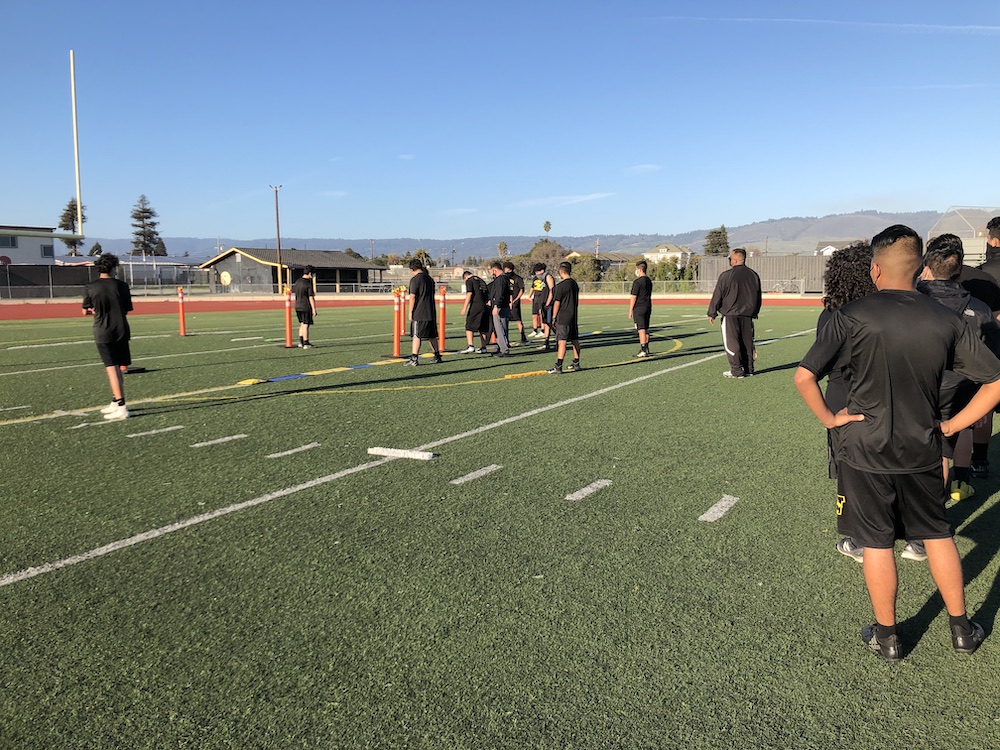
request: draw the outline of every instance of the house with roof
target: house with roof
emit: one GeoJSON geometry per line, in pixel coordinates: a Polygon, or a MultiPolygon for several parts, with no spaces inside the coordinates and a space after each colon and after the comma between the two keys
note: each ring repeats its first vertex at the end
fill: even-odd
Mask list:
{"type": "Polygon", "coordinates": [[[7,225],[0,225],[0,265],[54,265],[55,250],[53,234],[56,228],[7,225]]]}
{"type": "Polygon", "coordinates": [[[813,254],[815,256],[830,256],[835,252],[858,242],[858,240],[836,241],[827,241],[823,240],[818,242],[813,254]]]}
{"type": "Polygon", "coordinates": [[[649,263],[659,263],[669,259],[674,259],[681,266],[686,265],[692,255],[689,249],[677,245],[673,243],[663,243],[641,254],[649,263]]]}
{"type": "MultiPolygon", "coordinates": [[[[280,252],[281,280],[288,286],[302,275],[302,269],[308,265],[313,266],[316,292],[325,293],[388,291],[391,285],[381,280],[385,268],[340,251],[288,249],[280,252]]],[[[215,290],[225,292],[259,292],[274,291],[278,285],[279,259],[277,249],[245,248],[232,247],[198,266],[212,272],[212,283],[215,290]]]]}

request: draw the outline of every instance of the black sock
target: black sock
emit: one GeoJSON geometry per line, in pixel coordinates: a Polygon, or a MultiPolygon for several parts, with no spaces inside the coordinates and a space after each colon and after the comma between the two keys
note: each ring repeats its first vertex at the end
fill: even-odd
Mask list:
{"type": "Polygon", "coordinates": [[[574,357],[572,361],[572,362],[574,365],[578,365],[580,360],[579,359],[578,357],[574,357]]]}
{"type": "Polygon", "coordinates": [[[887,626],[877,623],[876,624],[876,634],[879,641],[883,642],[890,637],[896,635],[896,625],[887,626]]]}
{"type": "Polygon", "coordinates": [[[973,630],[966,613],[959,616],[955,616],[949,615],[950,623],[952,630],[959,630],[961,633],[966,635],[970,634],[973,630]]]}
{"type": "Polygon", "coordinates": [[[118,406],[123,407],[125,406],[125,398],[123,397],[119,399],[115,399],[115,403],[116,402],[118,406]]]}
{"type": "Polygon", "coordinates": [[[558,358],[556,362],[556,367],[561,368],[563,363],[563,359],[559,358],[558,358]]]}
{"type": "Polygon", "coordinates": [[[989,443],[973,443],[972,460],[975,463],[988,463],[988,451],[989,443]]]}
{"type": "Polygon", "coordinates": [[[299,340],[300,346],[304,344],[305,343],[303,337],[301,336],[299,336],[299,340]]]}
{"type": "Polygon", "coordinates": [[[952,470],[952,480],[962,482],[968,483],[970,476],[970,467],[959,467],[955,466],[952,470]]]}

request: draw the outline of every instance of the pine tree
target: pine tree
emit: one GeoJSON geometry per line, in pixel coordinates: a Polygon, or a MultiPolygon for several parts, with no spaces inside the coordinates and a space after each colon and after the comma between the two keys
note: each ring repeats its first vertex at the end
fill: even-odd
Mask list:
{"type": "Polygon", "coordinates": [[[160,257],[164,257],[167,256],[167,251],[164,243],[161,237],[157,237],[154,249],[153,255],[160,257]]]}
{"type": "Polygon", "coordinates": [[[157,243],[160,239],[157,227],[159,222],[155,221],[158,214],[150,205],[146,195],[141,195],[131,213],[133,232],[133,248],[130,255],[138,255],[149,256],[156,255],[157,243]]]}
{"type": "MultiPolygon", "coordinates": [[[[75,197],[70,199],[61,215],[58,225],[59,229],[73,234],[77,234],[77,202],[75,197]]],[[[79,249],[83,244],[83,240],[75,239],[64,239],[61,240],[69,249],[68,254],[73,256],[80,255],[79,249]]],[[[86,223],[85,206],[83,206],[81,213],[82,221],[86,223]]],[[[80,227],[80,232],[82,235],[82,227],[80,227]]]]}
{"type": "Polygon", "coordinates": [[[95,242],[90,251],[88,256],[97,256],[103,254],[103,249],[100,242],[95,242]]]}
{"type": "Polygon", "coordinates": [[[719,229],[710,230],[707,234],[704,243],[704,255],[725,255],[729,253],[730,249],[727,230],[723,224],[719,229]]]}

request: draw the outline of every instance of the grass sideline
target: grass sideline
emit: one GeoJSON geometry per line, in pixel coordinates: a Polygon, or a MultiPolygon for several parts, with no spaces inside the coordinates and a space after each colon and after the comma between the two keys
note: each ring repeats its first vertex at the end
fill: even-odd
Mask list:
{"type": "MultiPolygon", "coordinates": [[[[900,618],[910,655],[893,667],[866,652],[857,631],[871,619],[859,567],[836,553],[832,485],[825,477],[824,433],[795,394],[791,373],[810,342],[816,309],[766,308],[757,326],[760,375],[746,381],[726,381],[718,328],[707,325],[703,307],[656,307],[651,360],[633,360],[637,345],[623,306],[583,306],[583,373],[536,377],[554,358],[525,345],[507,360],[456,354],[414,370],[391,362],[386,310],[342,307],[318,318],[312,350],[283,350],[283,319],[272,311],[188,315],[188,338],[177,337],[175,315],[133,319],[135,363],[148,371],[125,377],[133,420],[105,425],[96,417],[107,390],[86,319],[0,322],[0,424],[5,440],[0,518],[0,577],[205,516],[209,519],[91,559],[1,587],[4,689],[0,695],[0,746],[23,748],[160,747],[586,748],[910,747],[971,741],[986,748],[1000,743],[993,702],[1000,662],[992,637],[972,659],[952,654],[944,611],[925,564],[901,561],[900,618]],[[430,462],[369,456],[374,446],[435,452],[430,462]],[[717,522],[697,520],[726,494],[739,501],[717,522]],[[611,483],[581,499],[566,499],[601,479],[611,483]],[[493,465],[501,467],[459,485],[451,482],[493,465]]],[[[969,609],[991,632],[1000,606],[996,478],[952,510],[967,573],[969,609]]],[[[450,315],[448,349],[465,346],[460,328],[450,315]]]]}

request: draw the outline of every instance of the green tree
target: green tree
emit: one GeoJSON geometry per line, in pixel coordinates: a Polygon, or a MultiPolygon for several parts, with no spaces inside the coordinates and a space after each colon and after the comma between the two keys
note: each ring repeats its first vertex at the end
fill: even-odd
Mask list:
{"type": "Polygon", "coordinates": [[[730,248],[727,230],[723,224],[719,229],[710,230],[705,237],[704,250],[704,255],[725,255],[729,253],[730,248]]]}
{"type": "Polygon", "coordinates": [[[500,241],[497,246],[498,250],[498,256],[502,259],[506,258],[508,253],[508,247],[506,241],[500,241]]]}
{"type": "Polygon", "coordinates": [[[601,266],[597,257],[589,253],[585,254],[573,261],[573,277],[579,282],[595,282],[601,280],[601,266]]]}
{"type": "Polygon", "coordinates": [[[425,268],[430,268],[435,266],[435,262],[427,250],[419,247],[413,254],[413,259],[419,259],[423,264],[425,268]]]}
{"type": "Polygon", "coordinates": [[[89,252],[88,256],[97,256],[103,254],[103,248],[99,242],[95,242],[89,252]]]}
{"type": "Polygon", "coordinates": [[[153,255],[160,257],[164,257],[167,256],[167,251],[164,243],[161,237],[157,237],[156,243],[155,243],[153,255]]]}
{"type": "Polygon", "coordinates": [[[159,222],[156,221],[157,213],[151,206],[145,194],[140,196],[131,213],[133,235],[131,255],[156,255],[157,242],[160,238],[157,228],[159,222]]]}
{"type": "Polygon", "coordinates": [[[364,257],[352,249],[348,248],[343,252],[347,255],[353,258],[364,261],[365,259],[364,257]]]}
{"type": "MultiPolygon", "coordinates": [[[[77,201],[75,197],[70,199],[62,213],[58,225],[59,229],[73,234],[77,234],[77,201]]],[[[64,239],[61,241],[69,248],[68,255],[76,256],[80,254],[79,249],[83,244],[83,240],[77,239],[64,239]]],[[[85,214],[86,207],[83,205],[81,213],[82,221],[86,222],[87,218],[85,214]]],[[[82,233],[82,226],[79,233],[82,233]]]]}
{"type": "Polygon", "coordinates": [[[549,233],[551,229],[551,222],[549,221],[545,221],[543,227],[543,229],[546,235],[546,240],[548,240],[549,233]]]}
{"type": "Polygon", "coordinates": [[[656,265],[653,276],[654,279],[660,281],[676,281],[680,276],[677,259],[673,257],[668,257],[656,265]]]}

